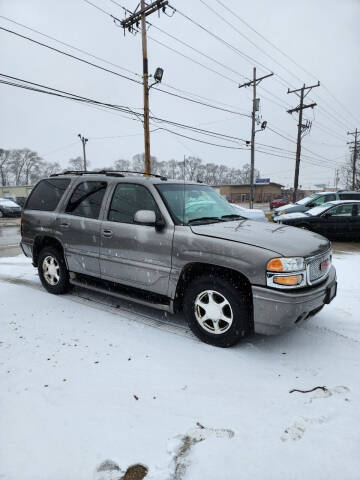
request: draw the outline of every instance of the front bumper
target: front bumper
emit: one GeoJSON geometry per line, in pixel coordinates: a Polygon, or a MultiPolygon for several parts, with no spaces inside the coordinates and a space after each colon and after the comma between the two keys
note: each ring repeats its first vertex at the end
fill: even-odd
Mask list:
{"type": "Polygon", "coordinates": [[[252,286],[253,296],[254,328],[256,333],[270,335],[279,333],[293,326],[302,322],[313,315],[334,298],[336,294],[336,269],[332,266],[326,281],[319,286],[314,287],[303,290],[291,291],[278,290],[257,286],[252,286]]]}

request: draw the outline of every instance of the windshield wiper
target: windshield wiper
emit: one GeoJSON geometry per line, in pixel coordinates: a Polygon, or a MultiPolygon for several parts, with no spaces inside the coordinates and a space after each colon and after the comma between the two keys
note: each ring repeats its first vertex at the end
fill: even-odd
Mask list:
{"type": "Polygon", "coordinates": [[[204,221],[205,222],[219,222],[223,221],[223,220],[217,217],[213,217],[209,216],[210,217],[202,217],[191,219],[188,222],[188,224],[190,224],[194,222],[204,221]]]}
{"type": "Polygon", "coordinates": [[[221,219],[244,219],[246,218],[242,216],[237,214],[229,214],[221,216],[221,219]]]}

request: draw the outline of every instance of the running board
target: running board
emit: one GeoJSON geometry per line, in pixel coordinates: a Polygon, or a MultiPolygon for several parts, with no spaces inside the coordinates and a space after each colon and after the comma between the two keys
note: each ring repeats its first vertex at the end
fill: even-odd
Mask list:
{"type": "MultiPolygon", "coordinates": [[[[155,301],[147,300],[138,296],[134,294],[130,294],[122,293],[116,290],[116,288],[111,288],[106,286],[102,286],[99,281],[92,281],[94,280],[71,278],[71,275],[69,281],[72,285],[79,287],[85,288],[93,291],[107,295],[110,295],[119,299],[132,302],[137,303],[141,305],[154,308],[172,313],[173,313],[173,303],[169,298],[168,301],[170,303],[160,303],[155,301]]],[[[147,292],[143,292],[144,297],[147,292]]]]}

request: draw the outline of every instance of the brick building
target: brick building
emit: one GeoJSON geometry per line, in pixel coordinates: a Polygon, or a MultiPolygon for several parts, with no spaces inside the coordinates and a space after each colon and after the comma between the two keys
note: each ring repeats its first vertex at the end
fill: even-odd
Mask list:
{"type": "MultiPolygon", "coordinates": [[[[213,187],[221,194],[226,197],[229,202],[233,203],[242,203],[249,202],[250,190],[250,184],[230,184],[228,185],[218,185],[213,187]]],[[[255,203],[265,203],[269,202],[274,199],[279,198],[283,196],[283,185],[273,182],[266,184],[255,184],[254,199],[255,203]]]]}

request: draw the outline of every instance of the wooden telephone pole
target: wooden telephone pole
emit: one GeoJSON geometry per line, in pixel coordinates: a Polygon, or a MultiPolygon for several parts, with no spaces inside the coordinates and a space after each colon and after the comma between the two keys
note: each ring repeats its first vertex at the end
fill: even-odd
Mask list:
{"type": "Polygon", "coordinates": [[[141,23],[142,43],[143,69],[143,90],[144,112],[144,132],[145,174],[151,174],[150,148],[150,138],[149,115],[149,88],[148,81],[149,77],[148,70],[147,42],[146,23],[146,17],[157,11],[165,8],[168,4],[168,0],[157,0],[146,6],[145,0],[141,0],[140,6],[140,10],[134,13],[122,21],[121,22],[121,26],[125,29],[131,31],[141,23]]]}
{"type": "Polygon", "coordinates": [[[348,135],[353,135],[354,137],[354,141],[350,142],[347,143],[351,145],[350,149],[351,148],[353,151],[352,172],[352,189],[354,190],[356,186],[356,163],[357,159],[360,149],[360,143],[358,140],[358,134],[360,133],[358,129],[356,128],[354,132],[347,132],[348,135]]]}
{"type": "Polygon", "coordinates": [[[300,104],[295,108],[291,109],[287,111],[290,115],[295,112],[299,112],[298,132],[297,139],[296,160],[294,181],[293,202],[295,203],[297,200],[297,196],[299,176],[300,163],[301,155],[301,142],[303,133],[309,128],[309,124],[303,124],[303,110],[307,108],[313,108],[318,104],[314,103],[308,105],[304,105],[304,99],[312,89],[321,86],[319,81],[318,84],[307,87],[305,84],[299,89],[288,91],[287,93],[295,93],[300,99],[300,104]],[[297,93],[300,92],[300,95],[297,93]]]}
{"type": "Polygon", "coordinates": [[[249,205],[252,210],[254,201],[254,181],[255,159],[255,137],[256,111],[258,110],[257,106],[256,89],[257,85],[264,79],[269,77],[273,75],[273,73],[264,76],[256,79],[256,66],[253,69],[253,80],[238,86],[240,88],[253,86],[253,99],[252,118],[251,141],[251,157],[250,180],[250,192],[249,205]]]}
{"type": "Polygon", "coordinates": [[[84,135],[78,134],[78,136],[80,139],[82,143],[83,151],[83,165],[84,171],[87,171],[86,151],[86,144],[88,141],[88,139],[83,136],[84,135]]]}

